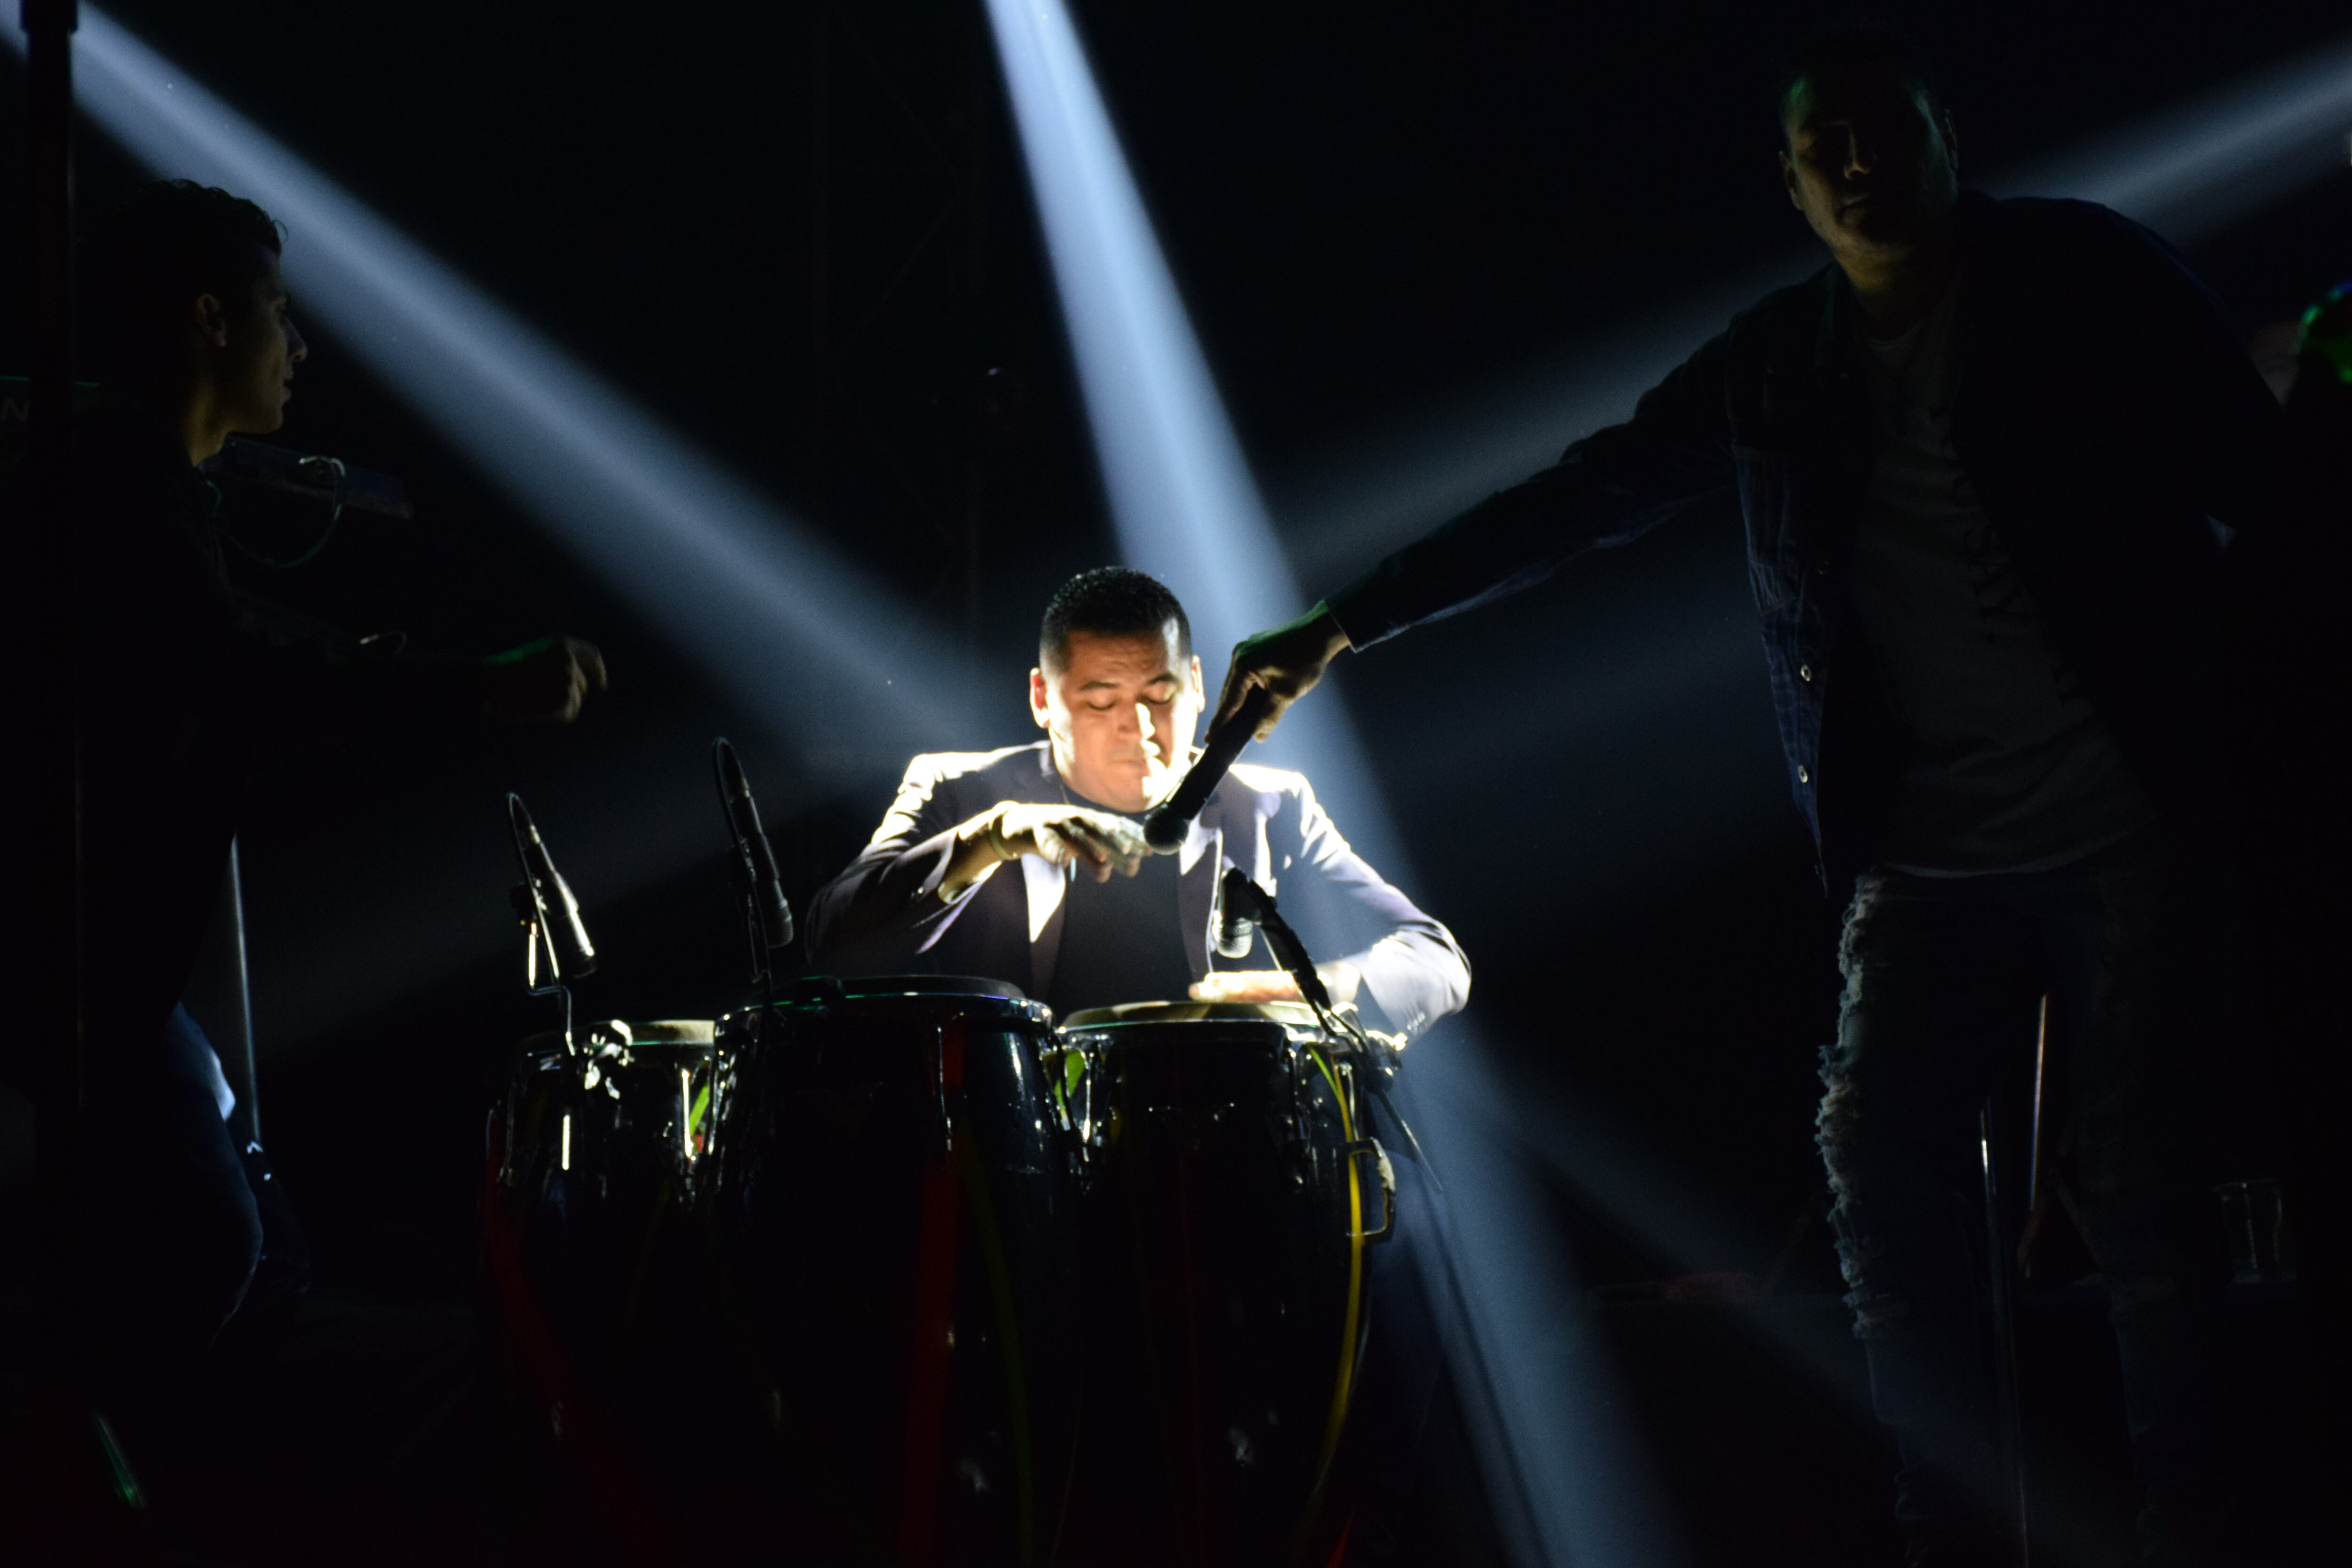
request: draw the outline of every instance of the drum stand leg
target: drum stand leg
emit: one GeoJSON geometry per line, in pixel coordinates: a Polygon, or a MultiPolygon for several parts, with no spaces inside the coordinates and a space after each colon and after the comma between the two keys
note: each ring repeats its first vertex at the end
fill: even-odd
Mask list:
{"type": "Polygon", "coordinates": [[[1979,1142],[1998,1403],[1999,1494],[1995,1504],[2007,1517],[2009,1558],[2016,1568],[2031,1568],[2012,1260],[2000,1212],[1993,1146],[1994,1108],[1990,1097],[1979,1110],[1979,1142]]]}

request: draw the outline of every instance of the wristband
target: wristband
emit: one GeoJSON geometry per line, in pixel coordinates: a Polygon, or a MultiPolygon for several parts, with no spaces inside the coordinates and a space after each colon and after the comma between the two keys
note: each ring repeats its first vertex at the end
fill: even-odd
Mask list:
{"type": "Polygon", "coordinates": [[[985,826],[985,840],[989,847],[1000,861],[1008,862],[1018,858],[1018,854],[1004,838],[1002,832],[1002,813],[992,813],[985,826]]]}

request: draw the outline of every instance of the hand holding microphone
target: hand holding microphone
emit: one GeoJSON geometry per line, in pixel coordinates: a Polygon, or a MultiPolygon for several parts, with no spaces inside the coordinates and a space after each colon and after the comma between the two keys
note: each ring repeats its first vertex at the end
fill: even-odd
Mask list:
{"type": "Polygon", "coordinates": [[[1297,620],[1243,640],[1234,650],[1213,725],[1213,734],[1240,716],[1254,693],[1263,693],[1265,701],[1250,731],[1258,741],[1269,739],[1289,706],[1318,684],[1332,659],[1353,646],[1327,605],[1318,604],[1297,620]]]}

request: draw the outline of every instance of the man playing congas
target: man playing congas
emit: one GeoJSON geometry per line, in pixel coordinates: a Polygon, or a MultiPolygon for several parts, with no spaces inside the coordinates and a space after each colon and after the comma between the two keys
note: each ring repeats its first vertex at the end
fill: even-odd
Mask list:
{"type": "Polygon", "coordinates": [[[1212,970],[1216,883],[1229,864],[1287,901],[1293,896],[1364,944],[1318,967],[1335,1004],[1356,1005],[1371,1024],[1412,1037],[1465,1004],[1471,974],[1458,943],[1349,848],[1299,773],[1238,763],[1217,788],[1178,855],[1155,858],[1145,850],[1140,819],[1185,773],[1205,692],[1184,609],[1164,584],[1126,567],[1082,572],[1056,593],[1045,616],[1028,704],[1045,741],[991,752],[924,754],[911,761],[894,803],[864,853],[814,898],[808,918],[811,961],[838,973],[928,970],[1008,979],[1065,1016],[1079,1009],[1143,1000],[1276,1001],[1298,998],[1292,977],[1277,970],[1212,970]]]}
{"type": "MultiPolygon", "coordinates": [[[[1457,942],[1350,849],[1299,773],[1241,763],[1229,770],[1173,856],[1148,853],[1141,816],[1171,792],[1189,768],[1205,692],[1184,609],[1163,584],[1128,568],[1103,566],[1068,581],[1047,605],[1029,687],[1031,714],[1045,740],[992,752],[919,755],[866,851],[812,901],[807,922],[811,963],[839,975],[929,971],[1012,981],[1066,1022],[1087,1009],[1150,1001],[1297,1002],[1297,983],[1280,969],[1213,969],[1220,879],[1231,866],[1273,894],[1315,951],[1345,954],[1317,964],[1333,1003],[1408,1038],[1465,1005],[1471,973],[1457,942]]],[[[1395,1161],[1391,1246],[1339,1264],[1340,1281],[1360,1264],[1370,1336],[1349,1308],[1346,1339],[1369,1346],[1352,1399],[1344,1373],[1325,1440],[1331,1390],[1314,1384],[1335,1326],[1318,1312],[1307,1243],[1277,1249],[1307,1272],[1276,1267],[1250,1244],[1307,1189],[1300,1177],[1237,1201],[1265,1173],[1240,1142],[1207,1137],[1199,1110],[1161,1103],[1162,1121],[1204,1138],[1199,1160],[1156,1163],[1139,1139],[1097,1173],[1110,1184],[1185,1185],[1192,1205],[1217,1221],[1174,1251],[1197,1278],[1162,1300],[1213,1294],[1227,1310],[1207,1319],[1146,1311],[1128,1292],[1147,1278],[1167,1285],[1169,1228],[1181,1229],[1185,1201],[1130,1235],[1129,1207],[1170,1196],[1130,1188],[1094,1242],[1092,1397],[1101,1412],[1074,1539],[1129,1563],[1276,1561],[1295,1531],[1339,1531],[1355,1560],[1385,1561],[1396,1551],[1446,1332],[1415,1278],[1415,1248],[1444,1226],[1414,1153],[1395,1161]],[[1266,1371],[1247,1354],[1272,1347],[1292,1371],[1252,1388],[1258,1415],[1307,1390],[1286,1423],[1234,1441],[1223,1418],[1208,1425],[1219,1440],[1173,1468],[1202,1489],[1154,1490],[1155,1466],[1198,1436],[1183,1419],[1155,1431],[1150,1414],[1168,1402],[1214,1406],[1266,1371]],[[1343,1424],[1359,1450],[1351,1481],[1327,1497],[1328,1463],[1343,1424]],[[1263,1308],[1294,1288],[1284,1311],[1227,1322],[1237,1303],[1263,1308]]],[[[1200,1097],[1221,1093],[1212,1042],[1186,1034],[1200,1097]]],[[[1367,1110],[1362,1131],[1410,1149],[1410,1135],[1367,1110]]],[[[1240,1116],[1231,1122],[1272,1137],[1266,1116],[1240,1116]]]]}

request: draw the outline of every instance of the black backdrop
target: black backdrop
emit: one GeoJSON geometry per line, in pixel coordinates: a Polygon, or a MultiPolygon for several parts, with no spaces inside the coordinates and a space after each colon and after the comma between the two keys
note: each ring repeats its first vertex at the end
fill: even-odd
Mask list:
{"type": "MultiPolygon", "coordinates": [[[[1035,231],[973,5],[955,4],[512,4],[117,1],[110,14],[824,535],[949,638],[1001,689],[1003,739],[1029,738],[1021,695],[1038,608],[1055,581],[1115,553],[1035,231]],[[978,193],[951,246],[915,248],[948,177],[978,193]]],[[[1761,63],[1818,8],[1790,5],[1570,7],[1513,0],[1432,7],[1131,0],[1074,7],[1201,336],[1278,516],[1303,515],[1364,434],[1414,423],[1801,247],[1806,236],[1777,189],[1761,63]]],[[[271,588],[326,617],[478,651],[562,626],[604,645],[614,689],[576,729],[411,748],[348,748],[289,762],[260,784],[245,838],[265,1121],[285,1176],[320,1236],[327,1278],[415,1292],[464,1292],[485,1086],[524,1028],[499,795],[521,789],[586,904],[607,960],[582,1002],[594,1015],[677,1016],[727,1005],[741,976],[703,745],[734,729],[755,780],[806,769],[366,373],[319,330],[281,440],[403,475],[418,504],[415,524],[354,523],[318,566],[271,588]]],[[[1832,1021],[1832,929],[1781,776],[1733,530],[1670,529],[1547,588],[1348,663],[1340,676],[1415,858],[1414,896],[1458,931],[1478,971],[1475,1007],[1537,1115],[1609,1124],[1709,1215],[1727,1268],[1763,1270],[1821,1187],[1811,1137],[1813,1056],[1832,1021]]],[[[2144,6],[2002,3],[1910,12],[1942,58],[1970,171],[2022,163],[2337,37],[2337,5],[2271,3],[2154,28],[2144,6]]],[[[2352,175],[2339,174],[2195,245],[2192,256],[2247,328],[2290,314],[2352,264],[2352,175]]],[[[863,840],[892,781],[868,764],[775,829],[796,904],[863,840]]],[[[1607,1223],[1564,1176],[1559,1216],[1586,1280],[1649,1276],[1671,1261],[1607,1223]]],[[[85,207],[144,176],[93,129],[80,145],[85,207]]],[[[1830,1289],[1835,1266],[1818,1226],[1795,1251],[1790,1283],[1830,1289]]],[[[0,218],[0,277],[21,279],[20,214],[0,218]]],[[[22,357],[15,312],[0,320],[0,369],[22,357]]],[[[0,120],[0,160],[22,156],[15,116],[0,120]]]]}

